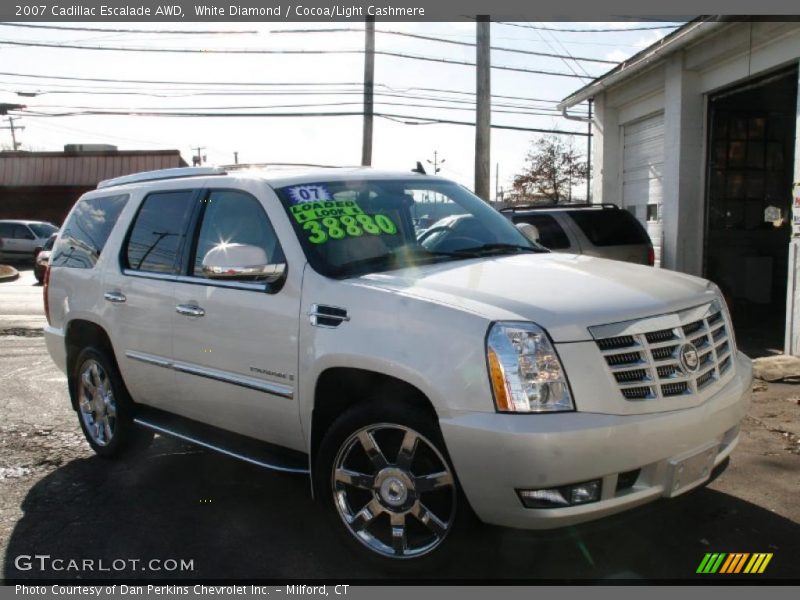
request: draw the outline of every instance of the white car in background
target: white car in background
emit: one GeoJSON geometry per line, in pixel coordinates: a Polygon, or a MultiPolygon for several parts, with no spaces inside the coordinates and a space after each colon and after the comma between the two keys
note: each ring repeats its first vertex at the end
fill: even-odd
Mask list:
{"type": "Polygon", "coordinates": [[[0,260],[19,262],[32,262],[38,253],[44,246],[50,236],[59,230],[56,226],[48,222],[25,220],[0,220],[0,260]]]}

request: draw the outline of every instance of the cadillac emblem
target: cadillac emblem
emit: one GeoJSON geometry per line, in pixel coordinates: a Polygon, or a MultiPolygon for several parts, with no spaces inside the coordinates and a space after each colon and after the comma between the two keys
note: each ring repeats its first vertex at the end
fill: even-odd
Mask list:
{"type": "Polygon", "coordinates": [[[692,343],[687,342],[680,348],[679,355],[680,362],[683,369],[687,374],[692,374],[697,372],[699,368],[699,357],[697,349],[692,343]]]}

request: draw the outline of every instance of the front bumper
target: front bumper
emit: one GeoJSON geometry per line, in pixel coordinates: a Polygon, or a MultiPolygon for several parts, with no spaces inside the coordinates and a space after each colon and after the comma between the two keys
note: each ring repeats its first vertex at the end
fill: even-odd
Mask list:
{"type": "Polygon", "coordinates": [[[737,357],[735,375],[723,388],[698,407],[666,412],[624,416],[580,412],[525,415],[490,413],[472,413],[440,421],[442,432],[461,485],[473,509],[484,522],[516,528],[547,529],[575,524],[619,512],[665,496],[677,495],[703,484],[711,472],[675,490],[676,476],[671,464],[704,451],[715,453],[712,465],[717,466],[729,456],[738,441],[739,424],[748,409],[753,369],[749,359],[740,352],[737,357]],[[530,509],[522,505],[516,490],[552,488],[597,479],[602,479],[601,499],[595,502],[562,508],[530,509]],[[633,486],[617,490],[618,474],[641,470],[633,486]]]}

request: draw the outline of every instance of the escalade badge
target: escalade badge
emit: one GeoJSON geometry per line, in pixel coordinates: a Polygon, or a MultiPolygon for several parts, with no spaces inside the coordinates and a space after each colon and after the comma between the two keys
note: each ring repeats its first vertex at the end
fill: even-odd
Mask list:
{"type": "Polygon", "coordinates": [[[688,374],[692,374],[697,372],[699,368],[699,356],[696,347],[691,343],[686,343],[680,348],[679,356],[681,365],[688,374]]]}

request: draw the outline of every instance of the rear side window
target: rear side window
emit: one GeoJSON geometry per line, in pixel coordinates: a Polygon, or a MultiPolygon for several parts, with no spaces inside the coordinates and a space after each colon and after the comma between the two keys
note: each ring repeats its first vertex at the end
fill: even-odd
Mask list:
{"type": "Polygon", "coordinates": [[[13,225],[9,223],[0,223],[0,238],[12,238],[13,225]]]}
{"type": "Polygon", "coordinates": [[[80,200],[63,226],[52,254],[51,265],[76,268],[90,268],[94,267],[119,216],[128,200],[128,195],[118,195],[114,196],[88,198],[80,200]]]}
{"type": "Polygon", "coordinates": [[[534,215],[530,215],[514,216],[514,223],[527,223],[536,227],[539,233],[539,243],[545,247],[552,250],[566,249],[570,247],[570,242],[564,230],[552,216],[543,214],[538,214],[534,215]]]}
{"type": "Polygon", "coordinates": [[[37,223],[33,224],[28,224],[30,228],[38,238],[47,238],[58,230],[55,226],[49,223],[37,223]]]}
{"type": "Polygon", "coordinates": [[[26,225],[18,224],[14,226],[14,228],[11,237],[15,239],[31,240],[36,239],[34,235],[26,225]]]}
{"type": "Polygon", "coordinates": [[[179,274],[186,246],[186,235],[195,204],[194,199],[196,193],[192,190],[152,193],[145,198],[133,224],[123,254],[124,268],[138,271],[168,274],[179,274]]]}
{"type": "Polygon", "coordinates": [[[650,244],[649,236],[637,219],[627,211],[611,209],[583,210],[570,211],[569,215],[593,245],[600,247],[606,246],[650,244]]]}

